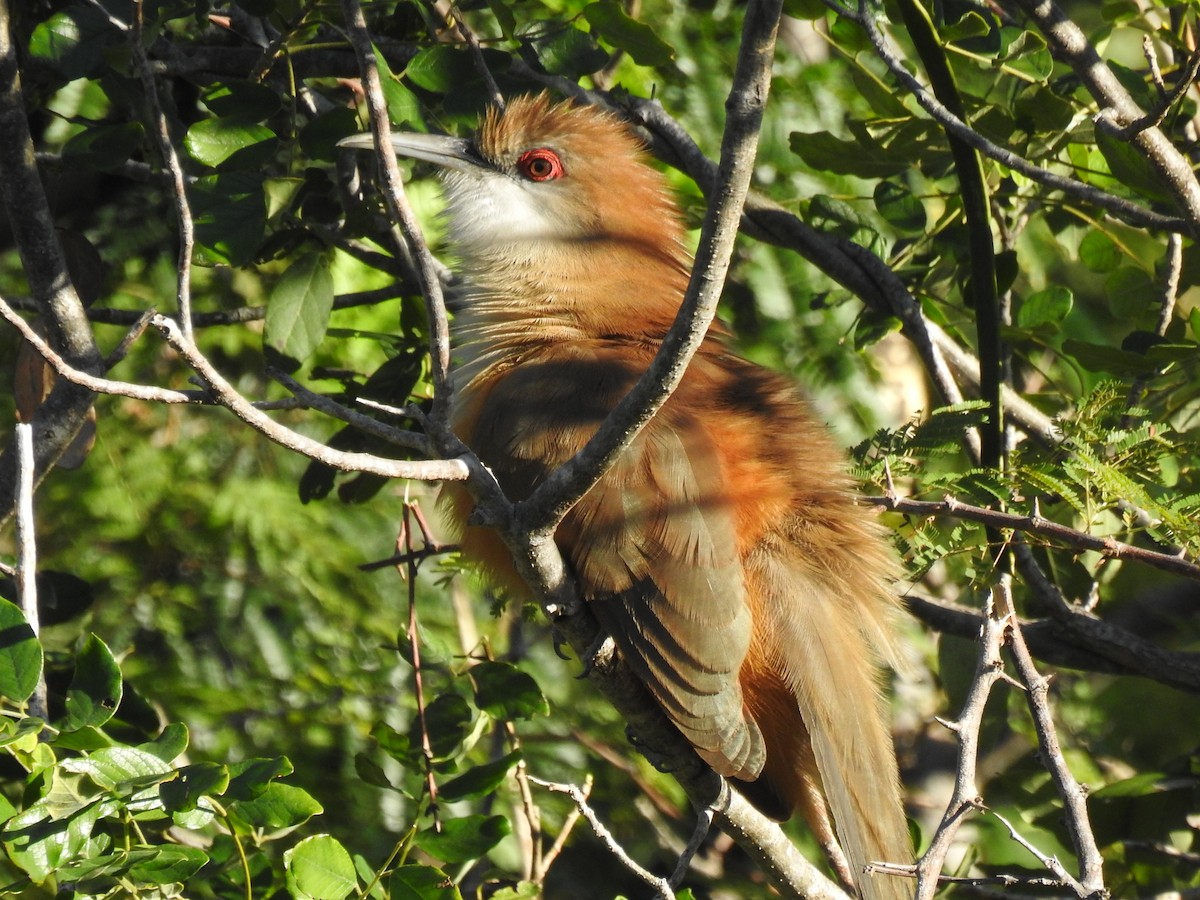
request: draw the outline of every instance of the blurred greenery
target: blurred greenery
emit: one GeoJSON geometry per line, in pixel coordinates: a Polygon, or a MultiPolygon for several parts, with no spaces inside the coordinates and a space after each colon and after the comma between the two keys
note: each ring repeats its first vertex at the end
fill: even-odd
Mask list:
{"type": "MultiPolygon", "coordinates": [[[[451,554],[422,562],[417,579],[359,565],[390,557],[416,529],[412,501],[437,525],[433,491],[418,485],[330,478],[217,409],[99,397],[96,441],[82,467],[56,470],[36,495],[48,728],[28,717],[42,654],[12,606],[0,605],[0,738],[0,896],[607,897],[651,895],[581,823],[547,873],[530,873],[527,802],[536,806],[547,847],[571,819],[569,798],[537,788],[522,798],[514,771],[577,785],[592,777],[591,804],[624,848],[647,869],[669,871],[693,824],[680,788],[629,748],[620,719],[555,651],[554,636],[536,613],[489,596],[451,554]],[[424,748],[408,626],[411,603],[420,622],[421,693],[430,746],[424,748]],[[440,786],[437,831],[426,785],[440,786]]],[[[976,468],[961,438],[986,415],[978,403],[942,407],[894,317],[864,304],[793,251],[745,239],[738,247],[722,310],[748,357],[796,376],[845,445],[872,494],[893,482],[904,494],[1031,511],[1078,529],[1151,547],[1200,552],[1198,458],[1200,327],[1194,240],[1184,236],[1179,298],[1164,330],[1158,327],[1169,239],[985,161],[1013,387],[1064,430],[1061,446],[1021,441],[1004,472],[976,468]]],[[[381,221],[377,195],[351,200],[349,160],[334,143],[364,126],[339,8],[303,0],[158,0],[144,3],[146,42],[198,227],[191,287],[201,349],[245,397],[284,400],[267,367],[283,367],[318,391],[404,403],[426,400],[424,312],[381,221]]],[[[873,251],[962,349],[977,350],[963,200],[945,136],[889,74],[855,22],[811,0],[792,0],[783,29],[754,187],[811,225],[873,251]]],[[[31,125],[64,249],[104,353],[113,350],[143,309],[174,311],[179,232],[126,35],[128,0],[10,3],[31,125]]],[[[1091,791],[1089,806],[1113,897],[1200,889],[1196,697],[1148,678],[1047,666],[1066,761],[1091,791]]],[[[626,97],[656,97],[710,156],[717,155],[743,5],[730,1],[490,0],[461,7],[505,92],[539,90],[516,63],[626,97]]],[[[1159,211],[1177,212],[1144,157],[1094,124],[1096,104],[1032,26],[987,4],[946,0],[931,9],[972,127],[1040,165],[1159,211]]],[[[468,53],[424,2],[365,3],[396,124],[455,132],[470,127],[488,96],[468,53]]],[[[896,682],[897,738],[914,816],[926,843],[946,803],[956,748],[934,715],[955,716],[976,666],[973,643],[911,624],[911,670],[896,682]]],[[[1097,553],[1039,545],[1040,561],[1069,598],[1094,599],[1105,621],[1167,650],[1197,650],[1196,583],[1097,553]]],[[[981,787],[987,805],[1072,870],[1074,850],[1020,691],[1002,683],[989,704],[982,734],[981,787]]],[[[1107,0],[1063,4],[1147,109],[1159,100],[1140,42],[1148,37],[1169,88],[1179,78],[1197,33],[1196,3],[1107,0]]],[[[981,525],[889,514],[917,594],[979,608],[994,571],[989,535],[981,525]]],[[[961,873],[1046,875],[997,817],[980,812],[961,833],[952,865],[961,873]]],[[[734,844],[712,836],[687,881],[697,898],[770,897],[764,878],[734,844]]],[[[188,371],[147,333],[109,377],[187,390],[188,371]]],[[[14,421],[17,389],[31,376],[15,329],[0,330],[0,423],[14,421]]],[[[409,165],[411,199],[440,254],[439,192],[421,165],[409,165]]],[[[1196,164],[1194,89],[1165,115],[1162,130],[1196,164]]],[[[349,447],[361,438],[308,410],[271,413],[306,435],[349,447]]],[[[11,232],[0,233],[0,296],[18,304],[28,291],[11,232]]],[[[893,2],[873,6],[896,51],[915,72],[922,65],[893,2]]],[[[705,200],[687,176],[669,171],[690,223],[698,227],[705,200]]],[[[12,530],[0,534],[4,562],[16,559],[12,530]]],[[[820,855],[800,826],[787,826],[813,859],[820,855]]],[[[1018,586],[1024,614],[1048,614],[1018,586]]]]}

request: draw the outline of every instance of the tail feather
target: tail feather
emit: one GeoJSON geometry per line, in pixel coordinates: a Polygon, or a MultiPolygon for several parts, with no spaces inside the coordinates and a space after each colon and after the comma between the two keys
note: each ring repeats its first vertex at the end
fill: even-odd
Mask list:
{"type": "Polygon", "coordinates": [[[775,607],[770,620],[780,623],[778,657],[784,678],[793,691],[810,738],[820,784],[833,817],[836,833],[851,867],[862,900],[901,900],[912,896],[906,880],[891,876],[862,874],[863,867],[872,861],[911,862],[913,853],[902,801],[894,749],[880,686],[878,661],[889,649],[878,645],[893,605],[878,582],[865,577],[849,584],[814,575],[802,564],[786,565],[768,594],[775,607]]]}

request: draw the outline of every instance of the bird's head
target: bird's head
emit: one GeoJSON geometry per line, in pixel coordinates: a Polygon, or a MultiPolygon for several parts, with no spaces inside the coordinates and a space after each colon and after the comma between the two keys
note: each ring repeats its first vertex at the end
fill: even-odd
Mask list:
{"type": "MultiPolygon", "coordinates": [[[[612,113],[568,102],[554,103],[544,95],[513,98],[503,111],[488,110],[471,139],[418,133],[396,133],[391,137],[396,153],[440,165],[447,194],[447,215],[452,239],[465,258],[507,251],[526,258],[537,255],[538,246],[559,254],[571,245],[616,242],[677,258],[682,243],[678,212],[661,175],[646,163],[640,142],[627,125],[612,113]]],[[[370,148],[370,135],[360,135],[342,141],[343,146],[370,148]]]]}

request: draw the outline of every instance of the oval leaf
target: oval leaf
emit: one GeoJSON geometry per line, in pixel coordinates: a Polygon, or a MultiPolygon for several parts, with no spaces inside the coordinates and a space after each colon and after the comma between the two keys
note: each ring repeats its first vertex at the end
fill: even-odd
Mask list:
{"type": "Polygon", "coordinates": [[[497,718],[532,718],[539,715],[548,715],[549,709],[547,701],[536,682],[531,676],[511,664],[499,662],[485,662],[473,668],[471,674],[476,686],[475,702],[478,708],[497,718]]]}
{"type": "Polygon", "coordinates": [[[284,862],[291,896],[307,900],[342,900],[358,888],[358,882],[353,861],[344,846],[326,833],[305,839],[284,854],[284,862]]]}
{"type": "Polygon", "coordinates": [[[324,338],[333,304],[334,290],[329,260],[324,254],[312,254],[300,260],[288,269],[272,291],[267,307],[264,340],[267,345],[289,359],[301,361],[308,357],[324,338]]]}
{"type": "Polygon", "coordinates": [[[441,870],[431,866],[417,865],[405,865],[395,868],[389,880],[390,896],[396,900],[461,900],[461,894],[458,888],[449,877],[441,870]]]}
{"type": "Polygon", "coordinates": [[[1056,285],[1033,294],[1026,298],[1018,310],[1017,323],[1021,328],[1035,328],[1042,325],[1057,325],[1067,317],[1073,306],[1073,296],[1071,290],[1063,286],[1056,285]]]}
{"type": "MultiPolygon", "coordinates": [[[[241,151],[254,147],[264,156],[274,152],[275,134],[266,126],[242,119],[232,118],[213,118],[201,120],[190,127],[183,141],[189,155],[198,162],[216,168],[241,151]]],[[[260,162],[259,153],[255,153],[254,160],[260,162]]]]}
{"type": "Polygon", "coordinates": [[[122,697],[122,684],[119,666],[106,644],[97,635],[91,634],[76,658],[75,672],[67,692],[65,704],[66,714],[62,727],[64,731],[75,731],[89,726],[100,727],[114,715],[122,697]]]}
{"type": "Polygon", "coordinates": [[[416,843],[423,850],[436,858],[448,863],[461,863],[476,859],[483,855],[511,832],[511,826],[504,816],[492,816],[474,815],[443,821],[440,833],[429,827],[419,833],[416,843]]]}
{"type": "Polygon", "coordinates": [[[495,792],[507,778],[509,772],[520,759],[520,753],[512,752],[499,759],[472,768],[442,785],[438,792],[439,798],[444,801],[451,802],[472,797],[480,797],[495,792]]]}
{"type": "Polygon", "coordinates": [[[9,601],[0,599],[0,697],[12,703],[24,703],[34,692],[41,676],[43,663],[43,650],[35,634],[19,608],[9,601]]]}
{"type": "Polygon", "coordinates": [[[620,5],[610,0],[602,0],[584,8],[582,15],[592,28],[610,44],[627,52],[637,64],[647,66],[662,66],[670,63],[675,56],[673,48],[659,37],[649,26],[629,16],[620,5]]]}

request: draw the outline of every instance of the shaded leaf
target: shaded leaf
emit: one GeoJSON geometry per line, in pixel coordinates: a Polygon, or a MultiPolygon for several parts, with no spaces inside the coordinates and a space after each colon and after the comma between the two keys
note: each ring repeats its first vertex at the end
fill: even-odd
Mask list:
{"type": "Polygon", "coordinates": [[[313,253],[303,257],[289,268],[273,288],[267,306],[264,335],[264,343],[289,359],[299,361],[306,359],[316,348],[324,337],[334,300],[334,288],[329,259],[325,254],[313,253]]]}
{"type": "Polygon", "coordinates": [[[494,717],[503,719],[522,718],[526,719],[549,714],[549,706],[537,682],[527,673],[508,663],[498,662],[484,662],[474,667],[470,672],[475,684],[475,700],[476,706],[494,717]]]}
{"type": "Polygon", "coordinates": [[[1017,324],[1023,328],[1035,328],[1042,325],[1059,325],[1072,310],[1073,296],[1069,288],[1059,285],[1055,285],[1028,296],[1020,306],[1017,315],[1017,324]]]}
{"type": "Polygon", "coordinates": [[[0,600],[0,696],[11,703],[23,703],[31,697],[41,677],[43,662],[43,652],[39,641],[19,608],[8,600],[0,600]]]}
{"type": "Polygon", "coordinates": [[[284,854],[284,862],[291,896],[305,900],[342,900],[358,888],[358,881],[353,861],[344,846],[331,836],[323,834],[304,839],[284,854]]]}
{"type": "Polygon", "coordinates": [[[91,634],[77,656],[75,670],[65,701],[66,715],[62,727],[65,731],[73,731],[87,726],[96,727],[102,726],[114,715],[122,697],[122,684],[119,666],[106,644],[97,635],[91,634]]]}
{"type": "Polygon", "coordinates": [[[659,37],[650,26],[629,16],[619,4],[610,0],[602,0],[584,7],[582,14],[593,30],[597,32],[610,44],[627,52],[634,61],[640,65],[655,67],[669,64],[675,56],[673,48],[659,37]]]}
{"type": "Polygon", "coordinates": [[[498,759],[471,768],[462,774],[441,785],[438,792],[439,798],[448,802],[487,795],[495,791],[507,779],[509,771],[520,761],[521,753],[513,751],[498,759]]]}
{"type": "Polygon", "coordinates": [[[473,815],[462,818],[443,820],[440,833],[431,828],[423,829],[417,836],[416,844],[430,855],[447,863],[462,863],[479,858],[511,833],[511,826],[504,816],[473,815]]]}

